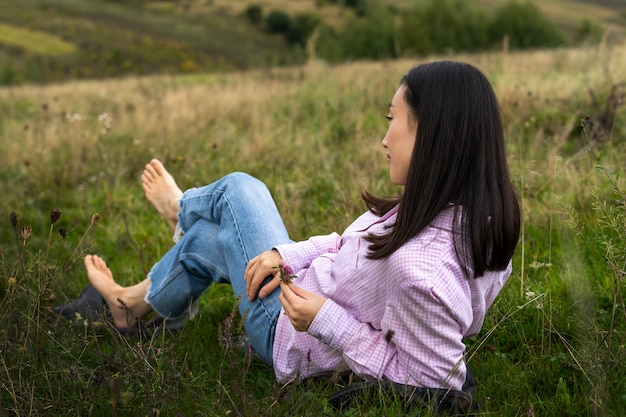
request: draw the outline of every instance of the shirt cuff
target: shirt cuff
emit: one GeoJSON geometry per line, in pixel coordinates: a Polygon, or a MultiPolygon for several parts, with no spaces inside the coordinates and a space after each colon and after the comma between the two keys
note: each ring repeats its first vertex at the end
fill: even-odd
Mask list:
{"type": "Polygon", "coordinates": [[[295,271],[299,270],[306,267],[310,264],[310,259],[314,259],[317,254],[317,251],[315,245],[307,240],[289,244],[278,245],[272,248],[273,249],[279,252],[284,263],[289,266],[295,271]]]}
{"type": "Polygon", "coordinates": [[[330,299],[327,299],[315,317],[308,330],[308,334],[318,339],[332,348],[338,348],[343,352],[343,346],[348,343],[352,336],[358,333],[359,321],[351,315],[342,307],[330,299]]]}

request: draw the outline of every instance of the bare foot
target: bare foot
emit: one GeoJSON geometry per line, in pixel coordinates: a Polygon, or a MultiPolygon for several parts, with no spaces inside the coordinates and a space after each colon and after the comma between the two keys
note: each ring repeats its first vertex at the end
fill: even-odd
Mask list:
{"type": "Polygon", "coordinates": [[[179,200],[183,193],[176,183],[174,179],[159,160],[153,159],[146,166],[141,178],[144,191],[147,199],[168,222],[174,230],[177,223],[177,216],[180,209],[179,200]]]}
{"type": "Polygon", "coordinates": [[[111,312],[114,324],[119,329],[131,328],[137,324],[138,320],[152,310],[149,304],[145,302],[144,298],[147,290],[147,280],[134,286],[126,288],[121,286],[115,282],[111,271],[107,266],[104,260],[98,256],[94,255],[87,255],[84,261],[89,280],[94,287],[104,299],[111,312]]]}

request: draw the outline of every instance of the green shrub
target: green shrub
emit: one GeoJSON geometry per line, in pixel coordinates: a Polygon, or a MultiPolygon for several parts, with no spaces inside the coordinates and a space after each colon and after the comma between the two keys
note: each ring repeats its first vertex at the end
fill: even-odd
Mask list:
{"type": "Polygon", "coordinates": [[[271,33],[286,33],[291,25],[291,18],[285,12],[279,11],[274,10],[269,13],[266,18],[266,24],[267,30],[271,33]]]}
{"type": "Polygon", "coordinates": [[[500,42],[503,38],[508,37],[510,48],[524,49],[536,47],[553,47],[563,45],[565,42],[563,36],[554,24],[545,18],[534,4],[528,2],[521,4],[515,1],[511,1],[497,10],[496,14],[489,25],[489,30],[490,38],[496,42],[500,42]]]}
{"type": "Polygon", "coordinates": [[[349,17],[342,32],[336,32],[329,28],[320,32],[318,43],[318,50],[321,56],[330,61],[339,54],[339,60],[349,59],[386,59],[398,57],[396,42],[398,35],[393,16],[386,8],[380,7],[374,12],[365,17],[349,17]]]}
{"type": "Polygon", "coordinates": [[[16,83],[17,79],[17,73],[14,68],[10,62],[5,62],[0,71],[0,85],[11,85],[16,83]]]}
{"type": "Polygon", "coordinates": [[[368,0],[344,0],[344,5],[345,7],[354,9],[358,16],[364,16],[368,14],[368,13],[374,9],[368,0]]]}
{"type": "Polygon", "coordinates": [[[601,27],[597,24],[588,19],[584,19],[580,24],[576,31],[574,38],[574,41],[579,44],[592,43],[596,43],[600,41],[603,35],[603,31],[601,27]]]}
{"type": "Polygon", "coordinates": [[[488,45],[488,36],[486,23],[487,19],[482,10],[469,3],[458,0],[453,2],[446,1],[440,2],[434,0],[424,8],[417,8],[405,15],[400,25],[400,29],[402,49],[409,53],[423,54],[453,51],[473,51],[483,49],[488,45]]]}
{"type": "Polygon", "coordinates": [[[315,46],[316,52],[321,57],[327,61],[333,63],[343,60],[344,53],[343,52],[343,46],[341,43],[341,34],[333,27],[327,24],[321,23],[319,29],[319,35],[315,46]]]}
{"type": "Polygon", "coordinates": [[[260,5],[256,4],[252,4],[247,7],[245,11],[245,15],[252,24],[257,25],[261,23],[263,17],[263,13],[262,8],[260,5]]]}
{"type": "Polygon", "coordinates": [[[307,41],[321,20],[316,16],[304,13],[302,14],[296,15],[286,32],[285,36],[290,45],[295,45],[306,46],[307,41]]]}

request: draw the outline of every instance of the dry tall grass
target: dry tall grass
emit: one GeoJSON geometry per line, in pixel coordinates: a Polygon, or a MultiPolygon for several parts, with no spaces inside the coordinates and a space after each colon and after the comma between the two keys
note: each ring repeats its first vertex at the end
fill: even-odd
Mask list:
{"type": "MultiPolygon", "coordinates": [[[[287,189],[310,182],[310,174],[329,172],[350,177],[352,189],[335,186],[350,201],[358,201],[358,191],[366,188],[387,193],[396,192],[384,184],[385,165],[379,145],[386,125],[380,122],[400,76],[418,60],[401,60],[391,62],[355,63],[331,67],[315,61],[304,68],[267,70],[223,75],[133,78],[39,86],[25,86],[0,89],[0,100],[4,103],[0,147],[5,165],[32,177],[45,175],[38,171],[53,164],[59,149],[74,148],[78,156],[64,163],[65,176],[72,175],[85,181],[95,174],[84,167],[93,151],[121,172],[137,176],[147,159],[154,156],[175,161],[184,159],[188,168],[179,172],[183,185],[197,185],[234,169],[254,171],[259,167],[274,166],[278,197],[294,197],[287,189]],[[352,158],[341,158],[342,166],[336,167],[336,153],[349,152],[352,158]],[[363,175],[364,163],[374,175],[363,175]],[[287,174],[288,166],[304,167],[287,174]]],[[[562,156],[562,150],[571,145],[571,128],[577,124],[577,120],[594,106],[594,95],[626,78],[626,47],[601,45],[597,48],[550,50],[507,54],[501,53],[432,57],[428,59],[459,59],[475,64],[489,76],[500,100],[510,141],[511,166],[521,187],[532,189],[544,187],[557,177],[576,192],[578,173],[569,171],[569,161],[581,154],[562,156]],[[573,101],[577,112],[562,114],[563,108],[571,109],[573,101]],[[526,146],[531,140],[538,146],[526,146]]],[[[299,202],[292,198],[285,215],[298,214],[299,202]]],[[[361,210],[360,204],[347,206],[348,218],[361,210]]]]}

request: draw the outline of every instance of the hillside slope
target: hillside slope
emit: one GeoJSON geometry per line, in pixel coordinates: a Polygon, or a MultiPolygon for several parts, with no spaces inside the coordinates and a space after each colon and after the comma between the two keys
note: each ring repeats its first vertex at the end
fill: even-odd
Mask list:
{"type": "Polygon", "coordinates": [[[164,4],[160,7],[103,1],[57,0],[53,2],[37,0],[0,0],[0,64],[0,83],[18,82],[28,79],[53,81],[61,79],[112,76],[124,74],[168,73],[244,69],[257,65],[285,61],[288,54],[283,53],[286,45],[281,38],[268,36],[252,26],[242,17],[218,12],[195,14],[179,10],[174,5],[164,4]],[[50,44],[60,39],[73,45],[77,53],[59,53],[51,46],[47,54],[42,54],[37,48],[48,34],[50,44]],[[40,39],[30,47],[6,40],[17,37],[23,39],[29,32],[40,39]]]}
{"type": "MultiPolygon", "coordinates": [[[[332,25],[339,26],[354,11],[340,6],[340,2],[313,0],[282,1],[276,0],[184,0],[180,1],[116,0],[0,0],[0,85],[17,84],[28,82],[53,82],[71,79],[111,77],[157,73],[182,73],[238,70],[303,62],[304,51],[290,48],[282,36],[268,34],[259,26],[252,25],[243,13],[252,4],[260,5],[265,15],[276,9],[292,16],[302,13],[314,14],[332,25]]],[[[622,42],[626,37],[626,0],[544,0],[535,4],[565,32],[572,34],[586,18],[605,31],[608,42],[622,42]]],[[[400,11],[433,0],[391,0],[386,3],[400,11]]],[[[478,0],[491,11],[510,0],[478,0]]]]}

